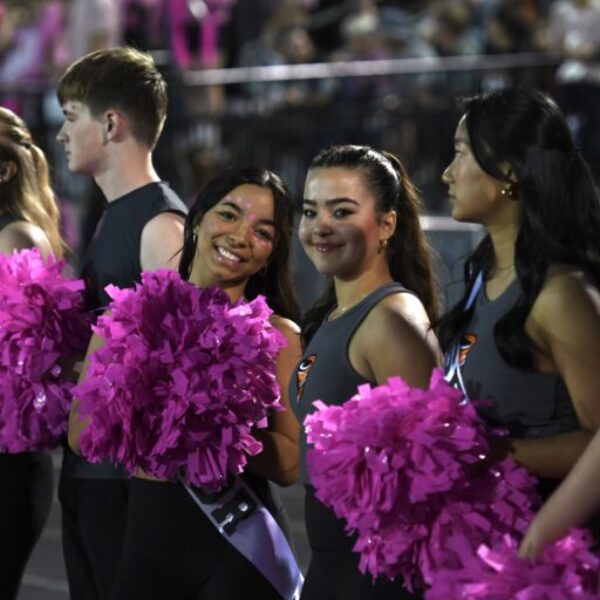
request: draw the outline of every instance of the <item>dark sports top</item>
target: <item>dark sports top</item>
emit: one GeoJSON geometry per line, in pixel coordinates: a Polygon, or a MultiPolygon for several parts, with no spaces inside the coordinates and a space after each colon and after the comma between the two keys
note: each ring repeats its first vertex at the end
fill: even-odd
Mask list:
{"type": "MultiPolygon", "coordinates": [[[[104,289],[110,283],[122,288],[129,288],[139,281],[141,273],[140,250],[142,230],[151,219],[163,212],[173,212],[186,216],[187,207],[165,182],[158,182],[145,185],[107,204],[92,240],[82,260],[81,276],[86,283],[86,300],[88,308],[99,311],[109,303],[109,298],[104,289]]],[[[125,477],[125,472],[120,468],[116,468],[107,463],[93,464],[76,455],[66,446],[63,461],[63,475],[88,479],[111,479],[125,477]]]]}
{"type": "MultiPolygon", "coordinates": [[[[349,345],[356,331],[372,309],[385,297],[392,294],[409,291],[397,283],[392,282],[377,289],[345,313],[330,321],[325,319],[309,343],[291,378],[289,386],[289,398],[297,418],[301,424],[307,415],[315,411],[313,401],[320,400],[328,405],[341,405],[357,393],[358,386],[367,383],[376,384],[368,381],[354,369],[349,358],[349,345]]],[[[301,467],[301,477],[304,484],[310,483],[306,465],[306,454],[307,446],[305,430],[302,426],[300,437],[301,467]]]]}
{"type": "Polygon", "coordinates": [[[14,216],[8,213],[3,213],[5,214],[0,215],[0,232],[7,226],[17,220],[14,216]]]}
{"type": "Polygon", "coordinates": [[[493,302],[486,297],[484,285],[479,292],[474,305],[473,317],[461,339],[461,371],[467,394],[471,400],[491,400],[491,406],[481,408],[480,412],[491,425],[504,427],[508,429],[512,437],[539,438],[558,434],[579,428],[578,420],[566,386],[560,376],[515,368],[507,364],[501,356],[494,339],[493,332],[496,323],[515,305],[521,293],[520,283],[516,280],[493,302]]]}
{"type": "Polygon", "coordinates": [[[141,272],[140,255],[141,236],[145,225],[157,215],[164,212],[173,212],[186,216],[187,207],[165,182],[154,182],[143,186],[107,204],[91,242],[84,255],[80,276],[84,279],[86,286],[86,300],[89,308],[95,310],[105,307],[109,302],[109,298],[104,289],[107,285],[112,284],[122,288],[129,288],[139,281],[141,272]]]}

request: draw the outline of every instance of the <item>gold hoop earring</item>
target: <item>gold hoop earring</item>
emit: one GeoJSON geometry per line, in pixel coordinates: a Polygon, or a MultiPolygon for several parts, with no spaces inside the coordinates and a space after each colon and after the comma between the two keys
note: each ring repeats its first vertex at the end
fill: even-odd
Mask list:
{"type": "Polygon", "coordinates": [[[381,254],[387,246],[388,244],[388,239],[380,239],[379,242],[377,250],[378,255],[379,254],[381,254]]]}

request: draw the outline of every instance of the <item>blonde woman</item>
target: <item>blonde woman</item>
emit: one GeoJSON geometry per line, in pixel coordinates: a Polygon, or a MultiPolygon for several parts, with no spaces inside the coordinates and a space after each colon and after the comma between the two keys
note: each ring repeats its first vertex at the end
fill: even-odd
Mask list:
{"type": "MultiPolygon", "coordinates": [[[[50,187],[47,161],[42,151],[33,143],[30,132],[22,119],[6,108],[0,107],[0,252],[10,255],[15,249],[36,248],[45,256],[51,253],[58,257],[62,256],[64,247],[59,231],[59,212],[54,195],[50,187]]],[[[8,455],[0,446],[0,479],[2,486],[0,497],[0,598],[7,600],[16,599],[25,565],[48,517],[52,495],[52,465],[50,456],[43,452],[26,452],[8,455]]]]}

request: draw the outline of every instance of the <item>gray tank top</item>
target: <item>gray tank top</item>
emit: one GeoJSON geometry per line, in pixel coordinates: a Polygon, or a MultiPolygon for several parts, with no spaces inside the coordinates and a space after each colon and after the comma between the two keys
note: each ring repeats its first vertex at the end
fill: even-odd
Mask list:
{"type": "MultiPolygon", "coordinates": [[[[367,383],[376,384],[368,381],[354,369],[349,358],[349,346],[354,334],[371,310],[375,306],[384,298],[389,295],[408,291],[398,283],[392,282],[377,289],[345,313],[331,321],[325,319],[309,343],[291,378],[289,388],[289,396],[292,407],[300,423],[315,410],[312,402],[319,400],[328,405],[340,405],[356,394],[358,386],[367,383]]],[[[306,467],[306,457],[307,443],[304,428],[301,428],[300,441],[301,463],[301,481],[306,484],[310,483],[306,467]]]]}
{"type": "Polygon", "coordinates": [[[562,379],[556,375],[518,369],[507,364],[500,354],[495,342],[493,332],[495,323],[514,306],[523,291],[517,279],[496,299],[492,301],[487,298],[483,286],[475,301],[473,316],[467,330],[461,337],[460,356],[462,378],[470,400],[490,400],[490,407],[482,407],[479,411],[490,424],[507,428],[511,436],[535,438],[554,435],[579,428],[578,420],[567,389],[562,379]]]}

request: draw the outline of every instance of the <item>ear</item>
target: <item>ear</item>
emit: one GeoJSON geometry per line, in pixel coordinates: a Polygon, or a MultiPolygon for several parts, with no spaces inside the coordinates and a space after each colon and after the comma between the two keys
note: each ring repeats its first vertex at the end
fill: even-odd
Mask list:
{"type": "Polygon", "coordinates": [[[382,239],[388,239],[392,237],[396,229],[397,223],[397,214],[395,210],[391,210],[386,212],[381,215],[380,220],[380,228],[382,235],[382,239]]]}
{"type": "Polygon", "coordinates": [[[14,161],[11,160],[0,163],[0,180],[4,183],[9,181],[17,174],[18,170],[17,164],[14,161]]]}
{"type": "Polygon", "coordinates": [[[513,169],[509,163],[504,162],[500,164],[500,169],[507,179],[509,181],[514,184],[519,183],[513,169]]]}
{"type": "Polygon", "coordinates": [[[127,126],[126,119],[121,111],[114,109],[109,109],[102,115],[103,137],[103,142],[106,144],[111,141],[117,142],[123,139],[127,126]]]}

